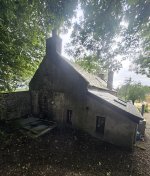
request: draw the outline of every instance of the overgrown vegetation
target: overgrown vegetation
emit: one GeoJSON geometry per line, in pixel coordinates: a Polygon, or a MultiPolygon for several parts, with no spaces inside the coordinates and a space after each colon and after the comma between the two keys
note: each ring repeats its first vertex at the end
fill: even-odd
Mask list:
{"type": "MultiPolygon", "coordinates": [[[[74,24],[71,43],[71,48],[67,48],[68,52],[77,59],[80,64],[82,60],[87,59],[87,52],[93,60],[95,66],[95,56],[97,59],[97,65],[94,69],[99,70],[98,65],[104,69],[119,70],[121,66],[120,60],[119,62],[116,56],[120,55],[132,57],[136,67],[132,68],[139,72],[145,74],[149,77],[150,75],[150,60],[149,56],[150,42],[150,17],[150,1],[148,0],[143,1],[139,0],[100,0],[102,1],[94,0],[81,0],[77,1],[73,0],[26,0],[19,1],[17,0],[1,0],[0,13],[0,26],[1,40],[0,44],[1,50],[0,57],[0,91],[9,91],[28,83],[28,82],[37,68],[43,57],[45,50],[45,38],[49,37],[51,30],[54,28],[60,29],[62,26],[65,30],[71,25],[71,21],[78,4],[80,5],[83,12],[84,17],[74,24]]],[[[82,62],[82,66],[85,63],[84,67],[89,67],[86,62],[82,62]]]]}
{"type": "Polygon", "coordinates": [[[118,96],[123,99],[126,100],[132,100],[134,104],[136,100],[139,102],[141,102],[145,100],[146,93],[147,94],[149,94],[150,92],[150,87],[148,86],[144,86],[139,83],[132,82],[131,77],[130,79],[126,81],[124,85],[121,86],[118,90],[118,96]]]}
{"type": "Polygon", "coordinates": [[[90,0],[88,1],[84,0],[80,0],[82,11],[83,9],[83,17],[78,21],[74,25],[74,29],[72,35],[71,45],[69,44],[66,49],[68,53],[76,58],[81,59],[86,57],[82,55],[86,53],[92,57],[97,55],[97,60],[101,60],[98,63],[106,69],[110,69],[114,71],[119,70],[121,66],[121,60],[118,60],[118,55],[125,59],[129,58],[133,58],[134,67],[132,69],[139,73],[145,74],[150,78],[150,59],[149,57],[150,35],[149,31],[150,27],[150,0],[143,1],[139,0],[107,0],[96,1],[90,0]]]}
{"type": "Polygon", "coordinates": [[[50,33],[53,28],[59,28],[64,22],[67,27],[70,23],[70,21],[77,3],[77,1],[71,0],[65,0],[61,1],[55,0],[21,0],[23,1],[15,0],[1,0],[0,13],[0,29],[1,39],[0,46],[1,50],[0,57],[0,91],[9,91],[18,87],[20,87],[29,81],[42,59],[45,51],[45,39],[50,36],[50,33]]]}
{"type": "Polygon", "coordinates": [[[80,58],[75,60],[75,62],[79,65],[85,70],[90,73],[91,73],[95,74],[106,73],[106,69],[102,67],[102,64],[100,60],[95,56],[86,56],[82,58],[80,58]]]}

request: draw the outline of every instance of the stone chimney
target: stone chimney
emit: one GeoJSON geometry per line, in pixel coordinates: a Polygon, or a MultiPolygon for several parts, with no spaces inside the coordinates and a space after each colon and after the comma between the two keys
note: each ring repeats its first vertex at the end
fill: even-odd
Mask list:
{"type": "Polygon", "coordinates": [[[111,70],[108,71],[108,75],[107,88],[110,90],[114,89],[113,88],[113,78],[114,72],[111,70]]]}
{"type": "Polygon", "coordinates": [[[105,76],[104,73],[101,73],[97,75],[103,80],[105,80],[105,76]]]}
{"type": "Polygon", "coordinates": [[[46,55],[52,54],[51,53],[51,52],[55,51],[61,54],[62,50],[62,39],[57,35],[57,31],[55,30],[53,30],[52,33],[52,37],[48,38],[46,41],[46,55]]]}

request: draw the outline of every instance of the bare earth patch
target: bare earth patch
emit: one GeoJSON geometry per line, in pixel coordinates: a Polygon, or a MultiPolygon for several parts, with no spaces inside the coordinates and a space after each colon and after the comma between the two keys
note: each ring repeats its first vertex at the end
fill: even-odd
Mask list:
{"type": "Polygon", "coordinates": [[[28,176],[32,175],[37,176],[99,176],[150,176],[150,114],[146,116],[147,121],[146,138],[145,142],[143,144],[147,150],[142,150],[136,147],[133,152],[124,150],[114,146],[100,142],[94,139],[87,135],[80,133],[75,132],[71,130],[63,131],[55,130],[44,136],[36,139],[31,139],[27,137],[22,135],[17,131],[10,135],[4,140],[0,140],[0,176],[28,176]]]}

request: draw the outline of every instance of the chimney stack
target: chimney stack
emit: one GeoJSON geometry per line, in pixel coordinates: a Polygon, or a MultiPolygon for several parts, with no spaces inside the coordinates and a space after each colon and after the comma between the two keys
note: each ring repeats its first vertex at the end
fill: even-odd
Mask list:
{"type": "Polygon", "coordinates": [[[60,55],[62,51],[62,40],[57,34],[57,30],[55,29],[53,30],[52,31],[52,37],[48,38],[46,41],[46,55],[52,54],[51,53],[51,52],[55,51],[59,53],[60,55]]]}
{"type": "Polygon", "coordinates": [[[110,90],[114,89],[113,88],[113,78],[114,72],[111,70],[108,71],[108,75],[107,88],[110,90]]]}
{"type": "Polygon", "coordinates": [[[104,73],[101,73],[97,75],[103,80],[105,80],[105,76],[104,73]]]}

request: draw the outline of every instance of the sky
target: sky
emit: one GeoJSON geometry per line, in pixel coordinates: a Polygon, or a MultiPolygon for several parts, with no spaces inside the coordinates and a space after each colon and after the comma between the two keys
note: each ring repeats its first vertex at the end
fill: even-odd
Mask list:
{"type": "MultiPolygon", "coordinates": [[[[114,78],[113,87],[115,88],[119,87],[123,84],[125,80],[129,79],[131,77],[132,80],[137,83],[141,82],[142,85],[145,85],[150,86],[150,78],[149,78],[144,75],[134,73],[136,72],[130,71],[129,72],[129,68],[132,63],[130,62],[132,61],[126,60],[124,61],[122,61],[122,67],[119,71],[114,73],[114,78]]],[[[68,42],[69,44],[70,38],[70,34],[71,36],[72,29],[70,29],[69,28],[68,33],[64,34],[60,34],[60,38],[61,37],[63,41],[62,45],[63,45],[62,51],[62,55],[69,59],[72,59],[68,57],[71,57],[66,54],[68,53],[65,53],[65,46],[68,42]]],[[[81,7],[78,7],[77,12],[77,14],[75,18],[73,18],[72,22],[75,23],[73,22],[78,22],[80,18],[84,17],[83,16],[83,13],[81,9],[79,8],[81,7]]]]}

